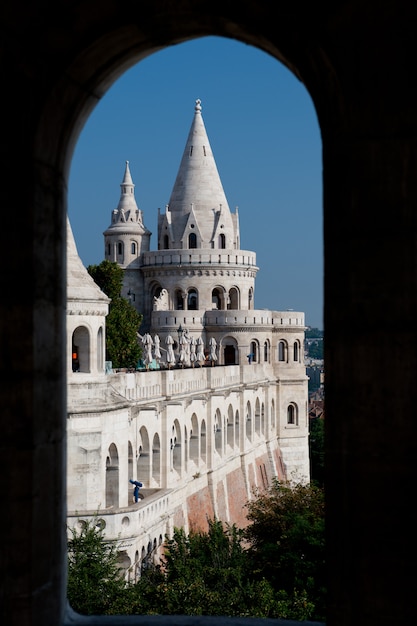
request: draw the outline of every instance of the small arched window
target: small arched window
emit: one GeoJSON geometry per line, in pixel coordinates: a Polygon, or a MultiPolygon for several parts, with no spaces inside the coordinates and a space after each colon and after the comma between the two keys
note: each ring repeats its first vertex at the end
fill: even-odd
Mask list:
{"type": "Polygon", "coordinates": [[[187,306],[188,310],[197,310],[198,308],[198,303],[197,290],[193,289],[188,292],[187,301],[187,306]]]}
{"type": "Polygon", "coordinates": [[[225,249],[226,247],[226,238],[224,234],[222,232],[219,236],[219,248],[221,249],[225,249]]]}
{"type": "Polygon", "coordinates": [[[297,341],[294,343],[293,350],[293,358],[294,362],[298,362],[299,360],[299,345],[297,341]]]}
{"type": "Polygon", "coordinates": [[[195,233],[190,233],[189,236],[188,240],[189,242],[189,247],[190,249],[194,249],[197,248],[197,237],[195,233]]]}
{"type": "Polygon", "coordinates": [[[131,244],[131,253],[132,255],[136,255],[136,244],[137,243],[133,242],[131,244]]]}
{"type": "Polygon", "coordinates": [[[179,310],[183,310],[184,305],[183,300],[183,296],[181,290],[177,290],[175,293],[176,303],[176,309],[179,310]]]}
{"type": "Polygon", "coordinates": [[[278,360],[281,362],[285,362],[286,358],[285,359],[286,348],[285,343],[284,341],[280,341],[278,345],[278,360]]]}
{"type": "Polygon", "coordinates": [[[123,246],[122,242],[118,242],[118,255],[122,255],[123,253],[123,246]]]}
{"type": "Polygon", "coordinates": [[[163,249],[169,249],[169,240],[168,235],[164,235],[163,240],[163,249]]]}
{"type": "Polygon", "coordinates": [[[287,424],[292,425],[298,425],[298,418],[297,409],[295,405],[294,404],[290,404],[287,408],[287,424]]]}

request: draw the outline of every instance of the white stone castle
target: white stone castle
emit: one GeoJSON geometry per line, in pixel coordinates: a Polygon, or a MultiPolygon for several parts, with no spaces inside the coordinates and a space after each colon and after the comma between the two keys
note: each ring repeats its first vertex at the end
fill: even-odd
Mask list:
{"type": "Polygon", "coordinates": [[[200,100],[196,101],[194,116],[171,197],[164,213],[158,216],[158,251],[150,251],[151,234],[144,224],[142,212],[137,205],[128,161],[121,186],[120,202],[105,233],[105,259],[117,262],[124,270],[123,293],[144,317],[138,337],[143,343],[144,365],[135,372],[115,372],[105,360],[105,322],[109,304],[107,296],[98,288],[82,264],[68,222],[67,318],[68,436],[68,524],[75,527],[96,516],[108,539],[117,540],[121,563],[133,580],[150,558],[156,558],[167,535],[172,536],[174,527],[207,530],[207,518],[216,518],[242,527],[246,524],[245,503],[253,497],[254,490],[266,488],[274,477],[302,482],[309,482],[308,421],[308,381],[304,359],[304,316],[303,312],[255,310],[256,253],[240,249],[239,215],[230,211],[202,118],[200,100]],[[132,480],[142,482],[139,502],[134,502],[132,480]]]}

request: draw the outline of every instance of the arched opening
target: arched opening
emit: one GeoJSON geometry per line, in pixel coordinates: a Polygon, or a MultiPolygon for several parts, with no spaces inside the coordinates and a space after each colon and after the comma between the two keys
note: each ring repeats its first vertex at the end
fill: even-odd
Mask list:
{"type": "Polygon", "coordinates": [[[187,306],[188,310],[197,310],[198,308],[198,294],[196,289],[191,289],[188,291],[187,300],[187,306]]]}
{"type": "Polygon", "coordinates": [[[239,310],[239,290],[234,287],[229,290],[228,298],[227,309],[234,310],[239,310]]]}
{"type": "Polygon", "coordinates": [[[197,237],[195,233],[190,233],[188,239],[188,246],[190,249],[194,249],[197,248],[197,237]]]}
{"type": "Polygon", "coordinates": [[[154,436],[152,446],[152,457],[151,461],[152,469],[152,480],[155,485],[159,487],[161,478],[161,448],[159,436],[157,433],[154,436]]]}
{"type": "Polygon", "coordinates": [[[106,462],[106,478],[105,482],[106,502],[106,508],[117,508],[119,505],[119,457],[116,445],[113,442],[109,447],[106,462]]]}
{"type": "Polygon", "coordinates": [[[137,480],[141,482],[145,485],[149,485],[150,469],[150,448],[149,435],[147,430],[143,425],[139,432],[139,444],[137,454],[137,480]]]}
{"type": "Polygon", "coordinates": [[[177,471],[179,475],[181,475],[182,461],[182,450],[183,446],[182,443],[181,428],[177,419],[172,427],[172,431],[170,443],[172,464],[173,469],[177,471]]]}
{"type": "Polygon", "coordinates": [[[198,467],[199,461],[199,443],[200,439],[199,432],[199,428],[197,416],[194,412],[191,418],[190,443],[190,458],[198,467]]]}
{"type": "Polygon", "coordinates": [[[222,421],[221,412],[217,408],[214,420],[214,436],[215,450],[221,457],[223,454],[223,438],[222,421]]]}
{"type": "Polygon", "coordinates": [[[72,372],[90,372],[90,331],[84,326],[80,326],[75,329],[72,338],[72,372]]]}
{"type": "Polygon", "coordinates": [[[246,408],[246,420],[245,418],[246,426],[246,437],[250,440],[248,441],[252,441],[252,410],[251,403],[247,401],[246,408]]]}

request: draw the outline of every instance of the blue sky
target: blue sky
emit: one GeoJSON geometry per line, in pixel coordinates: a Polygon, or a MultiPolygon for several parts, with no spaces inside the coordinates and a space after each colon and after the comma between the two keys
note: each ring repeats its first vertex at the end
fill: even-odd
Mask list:
{"type": "Polygon", "coordinates": [[[130,164],[137,204],[143,212],[145,225],[152,232],[151,249],[157,248],[157,212],[168,203],[194,114],[195,99],[201,99],[203,119],[231,211],[239,207],[241,249],[256,251],[259,270],[255,285],[255,308],[260,309],[305,311],[307,325],[323,329],[322,159],[320,131],[311,98],[302,83],[280,63],[260,50],[232,40],[209,37],[171,47],[154,54],[130,69],[113,85],[94,110],[81,133],[73,157],[70,171],[68,212],[79,254],[85,266],[100,263],[104,257],[104,231],[110,224],[112,210],[117,207],[126,159],[130,164]]]}

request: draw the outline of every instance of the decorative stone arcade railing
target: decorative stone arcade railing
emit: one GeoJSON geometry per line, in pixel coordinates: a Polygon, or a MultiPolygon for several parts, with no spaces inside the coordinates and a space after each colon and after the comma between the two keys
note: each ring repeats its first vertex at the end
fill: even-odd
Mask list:
{"type": "Polygon", "coordinates": [[[203,328],[227,327],[247,330],[254,328],[258,330],[274,329],[296,329],[300,331],[304,330],[305,322],[305,316],[304,312],[284,311],[272,311],[262,309],[258,310],[224,310],[206,311],[202,310],[188,311],[179,310],[167,311],[152,311],[152,326],[155,330],[159,329],[168,333],[175,333],[180,325],[190,331],[201,332],[203,328]]]}
{"type": "Polygon", "coordinates": [[[257,271],[256,260],[256,253],[251,251],[230,249],[220,250],[188,249],[186,250],[164,250],[144,252],[142,258],[142,268],[150,267],[169,266],[227,266],[233,266],[237,269],[247,268],[257,271]]]}

